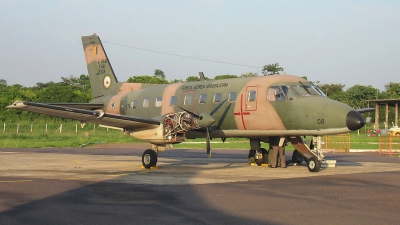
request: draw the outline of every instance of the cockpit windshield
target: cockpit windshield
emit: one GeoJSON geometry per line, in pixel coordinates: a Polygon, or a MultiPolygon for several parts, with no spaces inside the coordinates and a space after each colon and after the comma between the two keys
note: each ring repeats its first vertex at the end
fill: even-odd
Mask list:
{"type": "Polygon", "coordinates": [[[309,84],[305,85],[303,83],[299,82],[299,84],[286,85],[278,86],[273,86],[269,87],[267,95],[267,100],[270,101],[275,101],[292,100],[298,97],[307,96],[317,95],[320,96],[326,96],[318,87],[313,84],[309,84]]]}

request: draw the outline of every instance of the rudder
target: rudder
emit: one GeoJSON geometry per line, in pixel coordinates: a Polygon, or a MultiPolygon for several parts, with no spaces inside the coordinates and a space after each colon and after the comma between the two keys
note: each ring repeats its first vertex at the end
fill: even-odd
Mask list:
{"type": "Polygon", "coordinates": [[[107,95],[115,95],[118,91],[117,86],[117,82],[118,82],[105,51],[99,37],[95,33],[91,36],[82,36],[82,41],[90,82],[92,90],[93,97],[95,98],[107,95]]]}

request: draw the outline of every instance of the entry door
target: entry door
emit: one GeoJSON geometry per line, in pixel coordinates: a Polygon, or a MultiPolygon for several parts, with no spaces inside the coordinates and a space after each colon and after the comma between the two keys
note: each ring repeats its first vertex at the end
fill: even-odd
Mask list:
{"type": "Polygon", "coordinates": [[[246,94],[245,107],[245,111],[256,111],[257,109],[257,104],[258,90],[258,86],[247,86],[246,89],[246,94]]]}

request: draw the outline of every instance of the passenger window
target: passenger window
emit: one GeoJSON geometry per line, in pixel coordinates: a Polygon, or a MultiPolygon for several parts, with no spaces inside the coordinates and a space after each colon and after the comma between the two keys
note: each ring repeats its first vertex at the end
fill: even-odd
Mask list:
{"type": "Polygon", "coordinates": [[[222,94],[220,93],[216,93],[214,96],[214,100],[213,101],[214,103],[218,103],[221,102],[222,98],[222,94]]]}
{"type": "Polygon", "coordinates": [[[147,98],[145,98],[143,102],[143,108],[148,108],[149,106],[149,99],[147,98]]]}
{"type": "Polygon", "coordinates": [[[161,107],[162,103],[162,97],[157,97],[156,99],[155,106],[157,107],[161,107]]]}
{"type": "Polygon", "coordinates": [[[177,97],[176,96],[172,96],[170,99],[170,104],[168,105],[172,106],[176,105],[177,97]]]}
{"type": "Polygon", "coordinates": [[[237,93],[235,92],[230,92],[229,94],[228,101],[231,102],[235,102],[236,101],[237,93]]]}
{"type": "Polygon", "coordinates": [[[256,93],[258,93],[254,90],[250,91],[248,93],[248,101],[255,101],[256,99],[256,93]]]}
{"type": "Polygon", "coordinates": [[[184,100],[184,105],[191,105],[192,101],[192,95],[185,95],[184,100]]]}
{"type": "Polygon", "coordinates": [[[130,105],[132,109],[133,107],[133,109],[136,108],[137,104],[137,101],[135,100],[133,100],[130,105]]]}
{"type": "Polygon", "coordinates": [[[199,103],[201,104],[205,104],[206,102],[207,95],[205,94],[201,94],[199,98],[199,103]]]}

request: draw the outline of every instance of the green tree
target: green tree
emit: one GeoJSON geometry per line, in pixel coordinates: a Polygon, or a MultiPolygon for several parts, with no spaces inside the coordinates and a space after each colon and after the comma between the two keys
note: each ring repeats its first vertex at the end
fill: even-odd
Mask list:
{"type": "Polygon", "coordinates": [[[186,82],[191,82],[200,81],[200,78],[197,76],[190,76],[186,78],[186,82]]]}
{"type": "Polygon", "coordinates": [[[396,98],[400,98],[400,83],[391,82],[385,85],[385,91],[382,93],[386,95],[385,96],[384,98],[392,99],[396,98]]]}
{"type": "Polygon", "coordinates": [[[155,69],[154,74],[155,77],[165,79],[165,75],[163,71],[160,69],[155,69]]]}
{"type": "Polygon", "coordinates": [[[279,64],[280,63],[276,63],[272,64],[264,65],[263,69],[262,70],[262,74],[265,76],[269,75],[280,74],[280,71],[283,71],[284,68],[280,67],[279,64]]]}
{"type": "Polygon", "coordinates": [[[181,79],[175,79],[170,81],[171,85],[173,83],[182,83],[186,82],[181,79]]]}
{"type": "Polygon", "coordinates": [[[239,76],[241,77],[258,77],[259,76],[258,73],[246,72],[248,73],[241,73],[243,74],[239,76]]]}
{"type": "Polygon", "coordinates": [[[378,90],[370,85],[368,86],[356,85],[346,90],[345,98],[343,102],[347,104],[356,109],[363,108],[367,108],[368,106],[368,102],[367,104],[366,100],[375,99],[378,90]]]}
{"type": "Polygon", "coordinates": [[[228,79],[233,78],[238,78],[238,76],[237,75],[233,75],[228,74],[224,75],[219,75],[214,78],[214,80],[228,79]]]}
{"type": "Polygon", "coordinates": [[[7,84],[6,80],[2,79],[0,79],[0,85],[4,85],[7,86],[7,84]]]}
{"type": "Polygon", "coordinates": [[[144,75],[142,76],[132,76],[126,81],[129,83],[142,83],[159,84],[168,84],[169,82],[163,78],[161,78],[154,76],[144,75]]]}
{"type": "Polygon", "coordinates": [[[342,89],[346,86],[345,85],[338,83],[336,84],[326,84],[316,85],[330,98],[341,102],[345,101],[346,95],[345,97],[346,92],[342,89]]]}

